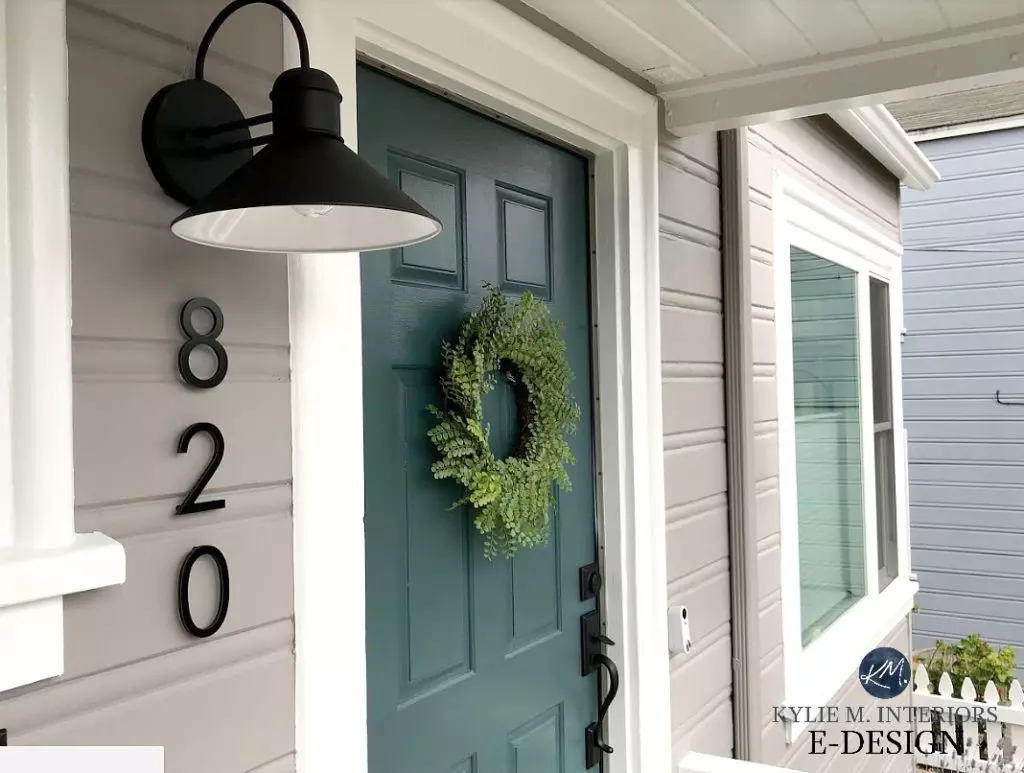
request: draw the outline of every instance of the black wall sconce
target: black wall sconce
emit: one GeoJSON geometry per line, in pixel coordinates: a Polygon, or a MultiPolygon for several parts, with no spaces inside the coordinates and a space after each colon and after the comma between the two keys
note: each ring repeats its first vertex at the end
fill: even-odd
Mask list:
{"type": "Polygon", "coordinates": [[[169,196],[191,207],[172,222],[171,231],[182,239],[228,249],[286,253],[364,251],[409,245],[432,238],[440,232],[442,223],[345,145],[340,133],[340,92],[334,80],[325,72],[310,67],[308,45],[302,25],[294,11],[281,0],[233,0],[213,19],[198,48],[193,78],[164,87],[151,99],[143,117],[142,138],[146,159],[157,181],[169,196]],[[227,92],[204,79],[205,59],[214,35],[231,13],[256,2],[274,6],[290,21],[298,40],[300,66],[280,73],[271,90],[272,113],[246,118],[227,92]],[[272,134],[252,137],[250,127],[272,123],[272,134]]]}

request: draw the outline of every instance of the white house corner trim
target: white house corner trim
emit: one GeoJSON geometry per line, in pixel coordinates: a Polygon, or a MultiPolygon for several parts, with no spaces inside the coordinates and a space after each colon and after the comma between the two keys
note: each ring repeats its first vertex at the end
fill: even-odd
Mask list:
{"type": "Polygon", "coordinates": [[[916,190],[927,190],[940,180],[940,174],[916,143],[882,104],[835,111],[829,114],[840,126],[900,180],[904,184],[916,190]]]}
{"type": "Polygon", "coordinates": [[[647,118],[650,128],[639,155],[640,176],[644,192],[639,206],[642,213],[640,232],[642,239],[644,308],[647,314],[644,335],[646,354],[647,419],[641,435],[647,442],[649,457],[645,478],[649,489],[647,536],[646,545],[649,568],[644,582],[636,590],[647,600],[649,617],[638,619],[638,635],[643,636],[641,654],[643,661],[640,726],[651,738],[640,769],[668,769],[671,763],[671,696],[669,680],[665,676],[671,671],[668,644],[668,599],[664,467],[662,357],[661,336],[661,295],[659,237],[658,142],[659,116],[656,106],[647,118]]]}
{"type": "Polygon", "coordinates": [[[0,297],[0,414],[6,418],[0,425],[0,692],[63,673],[63,595],[124,583],[126,570],[125,550],[118,542],[101,534],[75,534],[72,402],[68,87],[64,0],[0,0],[0,158],[4,160],[0,181],[0,283],[6,290],[0,297]]]}

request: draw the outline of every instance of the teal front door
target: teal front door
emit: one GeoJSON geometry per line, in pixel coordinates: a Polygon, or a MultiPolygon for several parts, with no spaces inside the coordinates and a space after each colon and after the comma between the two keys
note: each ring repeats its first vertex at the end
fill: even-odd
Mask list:
{"type": "MultiPolygon", "coordinates": [[[[597,715],[597,675],[581,676],[580,615],[594,608],[595,600],[580,601],[579,568],[595,561],[595,494],[591,403],[587,160],[369,69],[360,67],[358,78],[359,153],[442,220],[444,232],[428,243],[390,252],[368,253],[362,257],[365,483],[366,612],[369,760],[371,773],[582,773],[585,769],[584,732],[597,715]],[[426,434],[434,422],[426,406],[441,403],[438,383],[442,341],[453,341],[462,323],[485,295],[488,284],[514,296],[528,291],[545,300],[562,325],[582,420],[570,443],[578,464],[571,468],[572,490],[558,493],[547,547],[522,551],[513,559],[487,559],[470,511],[449,509],[461,493],[454,483],[435,481],[429,469],[437,454],[426,434]]],[[[486,405],[495,453],[506,454],[513,448],[515,419],[511,390],[499,385],[486,405]]]]}

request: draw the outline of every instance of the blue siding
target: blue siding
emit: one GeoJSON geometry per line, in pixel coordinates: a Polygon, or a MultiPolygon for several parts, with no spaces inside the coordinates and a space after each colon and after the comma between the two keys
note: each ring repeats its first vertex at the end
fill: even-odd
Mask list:
{"type": "Polygon", "coordinates": [[[1009,130],[927,142],[920,146],[941,172],[943,180],[929,192],[904,191],[903,220],[906,341],[903,350],[905,417],[909,440],[912,564],[921,581],[920,612],[914,620],[914,648],[933,646],[935,638],[956,639],[976,631],[994,644],[1015,646],[1021,663],[1024,649],[1024,408],[998,405],[995,394],[1024,399],[1024,130],[1009,130]]]}

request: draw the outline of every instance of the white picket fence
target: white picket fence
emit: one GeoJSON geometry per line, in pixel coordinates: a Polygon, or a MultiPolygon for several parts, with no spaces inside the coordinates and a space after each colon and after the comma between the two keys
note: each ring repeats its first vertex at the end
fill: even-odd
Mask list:
{"type": "MultiPolygon", "coordinates": [[[[1024,773],[1024,690],[1016,679],[1012,682],[1006,703],[1001,703],[996,685],[990,680],[980,698],[970,678],[964,679],[960,697],[953,697],[953,684],[948,672],[942,675],[935,694],[931,692],[925,665],[919,664],[915,673],[913,703],[919,713],[924,705],[941,711],[941,718],[932,723],[933,728],[963,739],[963,754],[958,754],[951,744],[939,744],[929,753],[918,752],[914,755],[919,766],[958,773],[1024,773]],[[987,717],[991,715],[990,708],[995,707],[996,721],[975,720],[979,706],[987,717]]],[[[917,729],[918,733],[929,729],[927,722],[919,719],[917,729]]],[[[926,736],[921,745],[927,750],[931,745],[931,739],[926,736]]]]}

